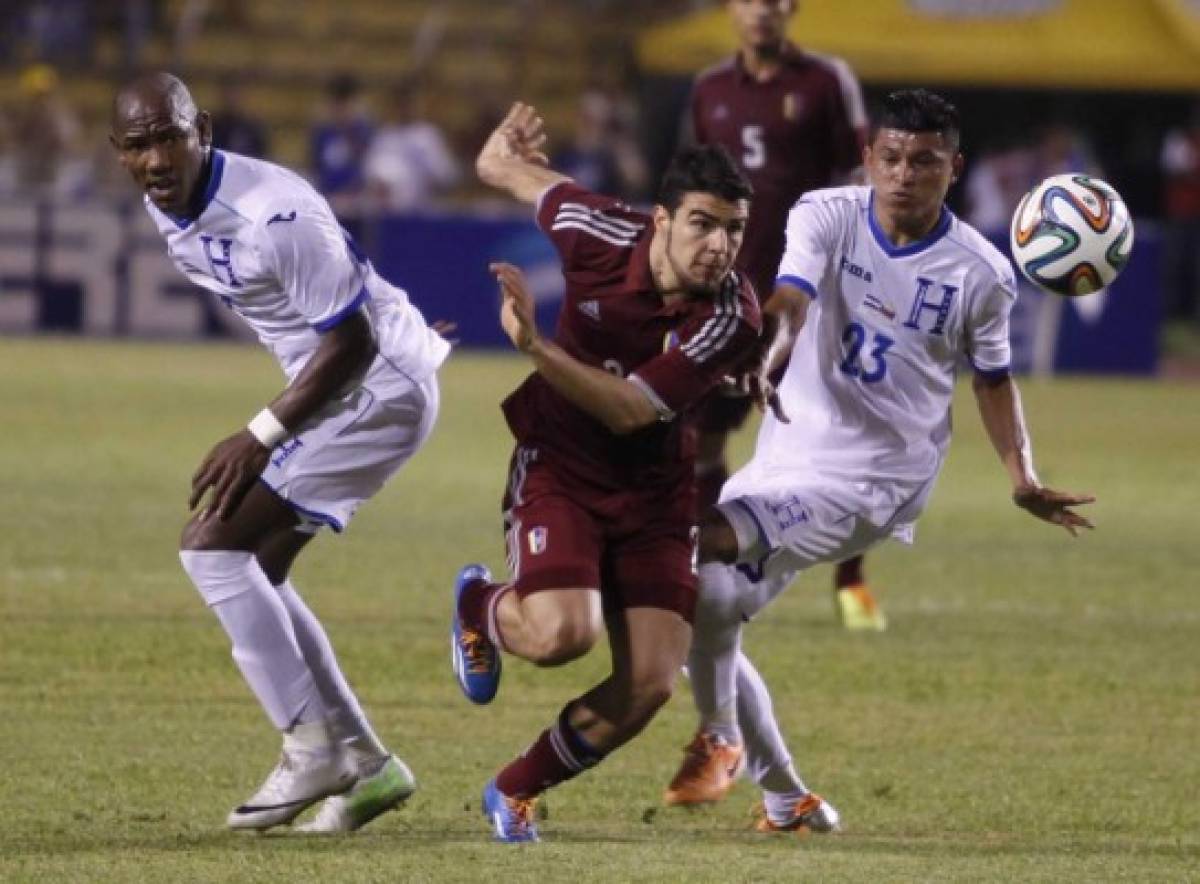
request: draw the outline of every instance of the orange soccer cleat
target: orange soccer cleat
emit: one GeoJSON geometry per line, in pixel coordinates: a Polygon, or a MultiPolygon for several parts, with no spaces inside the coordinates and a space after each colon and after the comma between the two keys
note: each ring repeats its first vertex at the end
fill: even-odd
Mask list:
{"type": "Polygon", "coordinates": [[[741,771],[743,755],[742,747],[728,742],[719,736],[698,732],[692,741],[685,749],[685,757],[664,794],[664,803],[670,806],[681,805],[687,806],[720,801],[727,795],[741,771]]]}

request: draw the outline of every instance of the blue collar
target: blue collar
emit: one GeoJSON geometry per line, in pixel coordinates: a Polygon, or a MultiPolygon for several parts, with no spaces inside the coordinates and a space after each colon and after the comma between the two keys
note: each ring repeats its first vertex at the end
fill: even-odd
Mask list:
{"type": "Polygon", "coordinates": [[[915,242],[899,247],[893,245],[879,225],[873,210],[875,194],[873,188],[869,199],[868,210],[869,226],[874,238],[878,244],[890,258],[906,257],[922,252],[940,240],[948,231],[953,217],[951,212],[943,205],[937,223],[926,237],[915,242]]]}
{"type": "Polygon", "coordinates": [[[225,163],[225,156],[222,152],[214,148],[211,152],[211,160],[209,165],[208,174],[200,202],[196,207],[194,213],[186,216],[178,216],[166,213],[167,217],[181,229],[185,229],[203,214],[215,197],[222,180],[225,163]]]}

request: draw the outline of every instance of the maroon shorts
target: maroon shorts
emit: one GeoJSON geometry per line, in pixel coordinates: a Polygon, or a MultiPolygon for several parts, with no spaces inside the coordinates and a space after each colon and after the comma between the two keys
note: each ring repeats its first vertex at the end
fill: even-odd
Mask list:
{"type": "Polygon", "coordinates": [[[569,476],[534,448],[519,446],[514,453],[503,507],[509,564],[517,591],[522,597],[539,590],[573,588],[599,588],[606,612],[648,606],[676,612],[690,623],[693,619],[697,590],[696,559],[695,490],[690,481],[675,489],[656,487],[635,490],[603,491],[569,476]]]}

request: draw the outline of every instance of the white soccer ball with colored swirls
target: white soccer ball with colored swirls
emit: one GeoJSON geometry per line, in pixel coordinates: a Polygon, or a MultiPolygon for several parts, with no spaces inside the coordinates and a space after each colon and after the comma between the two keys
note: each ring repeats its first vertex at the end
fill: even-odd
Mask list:
{"type": "Polygon", "coordinates": [[[1013,258],[1023,274],[1036,285],[1055,294],[1073,296],[1090,294],[1112,283],[1127,263],[1134,243],[1134,227],[1125,203],[1115,189],[1101,180],[1082,174],[1062,174],[1045,179],[1022,198],[1013,216],[1010,233],[1013,258]]]}

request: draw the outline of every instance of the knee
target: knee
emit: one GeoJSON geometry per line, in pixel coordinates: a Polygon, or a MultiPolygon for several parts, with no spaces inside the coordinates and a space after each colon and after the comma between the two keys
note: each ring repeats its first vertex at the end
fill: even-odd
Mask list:
{"type": "Polygon", "coordinates": [[[564,615],[556,618],[542,620],[534,625],[531,636],[529,660],[539,666],[555,666],[564,664],[585,655],[594,645],[600,635],[600,625],[593,617],[564,615]]]}
{"type": "Polygon", "coordinates": [[[658,673],[641,678],[631,689],[628,706],[631,715],[635,720],[645,722],[653,718],[661,708],[668,703],[673,693],[678,667],[671,672],[658,673]]]}
{"type": "Polygon", "coordinates": [[[717,562],[729,564],[737,561],[739,550],[737,535],[730,523],[717,507],[713,507],[706,512],[701,521],[698,552],[701,563],[717,562]]]}

